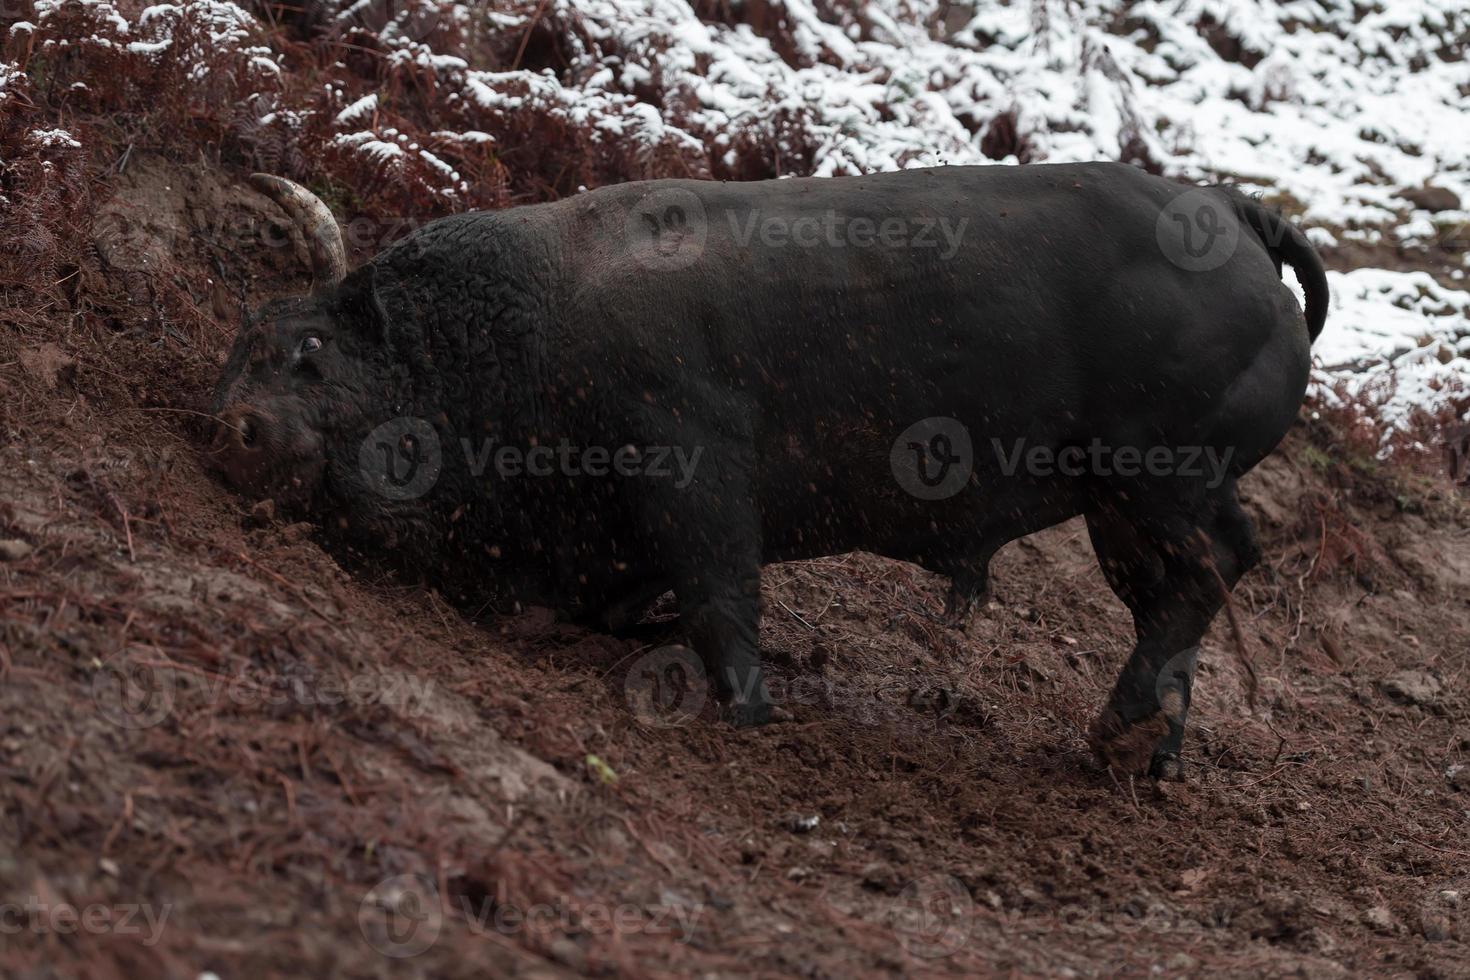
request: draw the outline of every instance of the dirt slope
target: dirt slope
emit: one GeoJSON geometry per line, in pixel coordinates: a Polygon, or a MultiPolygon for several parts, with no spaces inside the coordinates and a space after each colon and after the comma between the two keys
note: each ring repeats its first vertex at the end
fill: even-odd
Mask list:
{"type": "Polygon", "coordinates": [[[1127,616],[1103,583],[1080,525],[1064,525],[1011,546],[996,560],[996,598],[960,631],[941,624],[943,583],[911,567],[858,554],[768,569],[761,643],[792,721],[739,732],[704,717],[675,725],[629,696],[676,625],[624,642],[557,623],[546,610],[475,624],[422,590],[339,568],[302,525],[284,525],[204,474],[191,425],[228,342],[237,302],[304,285],[291,249],[248,253],[211,232],[223,212],[273,220],[234,175],[140,158],[116,184],[160,246],[153,269],[127,268],[104,240],[73,275],[68,304],[9,311],[0,343],[0,687],[0,976],[218,976],[891,975],[1470,975],[1470,519],[1445,482],[1373,471],[1327,423],[1306,423],[1245,485],[1269,558],[1236,592],[1238,621],[1258,679],[1255,698],[1223,620],[1206,645],[1184,784],[1121,783],[1092,763],[1083,736],[1130,645],[1127,616]]]}

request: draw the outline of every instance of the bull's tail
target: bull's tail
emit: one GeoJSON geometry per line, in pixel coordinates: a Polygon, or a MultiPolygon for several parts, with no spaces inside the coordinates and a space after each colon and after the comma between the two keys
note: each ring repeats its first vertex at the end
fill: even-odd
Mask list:
{"type": "Polygon", "coordinates": [[[1232,194],[1237,214],[1258,236],[1271,254],[1280,273],[1283,262],[1292,268],[1305,294],[1305,316],[1311,341],[1315,342],[1325,323],[1329,302],[1329,291],[1323,265],[1315,249],[1300,230],[1281,216],[1253,199],[1237,192],[1232,194]]]}

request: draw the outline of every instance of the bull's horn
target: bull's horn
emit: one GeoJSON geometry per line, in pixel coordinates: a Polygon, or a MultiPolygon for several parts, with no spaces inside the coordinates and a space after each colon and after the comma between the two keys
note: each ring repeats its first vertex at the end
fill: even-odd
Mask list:
{"type": "Polygon", "coordinates": [[[275,202],[300,230],[307,245],[312,265],[314,287],[334,286],[347,276],[348,264],[340,229],[328,207],[312,192],[291,181],[272,175],[256,173],[249,177],[251,185],[275,202]]]}

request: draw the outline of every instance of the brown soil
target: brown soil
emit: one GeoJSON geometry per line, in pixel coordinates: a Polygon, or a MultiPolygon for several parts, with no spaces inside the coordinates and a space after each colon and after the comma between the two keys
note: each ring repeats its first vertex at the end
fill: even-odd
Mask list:
{"type": "Polygon", "coordinates": [[[156,267],[119,269],[102,241],[74,277],[68,304],[6,311],[0,349],[0,707],[0,976],[378,976],[744,975],[1470,975],[1470,765],[1470,648],[1470,517],[1447,483],[1365,473],[1323,426],[1303,426],[1244,484],[1269,557],[1236,591],[1236,614],[1259,682],[1254,700],[1223,617],[1205,647],[1182,784],[1119,779],[1092,762],[1084,736],[1130,646],[1130,621],[1101,578],[1082,527],[1069,523],[1012,545],[996,560],[996,597],[961,630],[942,625],[943,582],[911,567],[858,554],[768,568],[761,644],[792,720],[736,732],[704,715],[679,726],[636,713],[625,689],[676,625],[634,643],[559,624],[548,611],[471,623],[429,592],[339,568],[302,525],[284,525],[209,479],[191,429],[233,330],[235,303],[304,285],[289,249],[259,256],[202,232],[225,210],[271,217],[237,178],[139,161],[116,187],[155,227],[156,267]]]}

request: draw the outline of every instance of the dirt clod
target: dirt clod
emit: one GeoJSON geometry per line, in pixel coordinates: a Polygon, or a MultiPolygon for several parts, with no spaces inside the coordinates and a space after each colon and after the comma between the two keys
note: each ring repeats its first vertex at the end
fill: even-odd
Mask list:
{"type": "Polygon", "coordinates": [[[1396,922],[1390,910],[1383,906],[1374,906],[1363,913],[1364,922],[1381,933],[1392,933],[1396,927],[1396,922]]]}
{"type": "Polygon", "coordinates": [[[1439,679],[1426,671],[1418,670],[1404,670],[1394,673],[1383,681],[1383,690],[1392,698],[1407,703],[1428,706],[1438,702],[1443,686],[1439,679]]]}
{"type": "Polygon", "coordinates": [[[0,561],[18,561],[30,555],[34,549],[29,543],[18,539],[5,539],[0,541],[0,561]]]}

